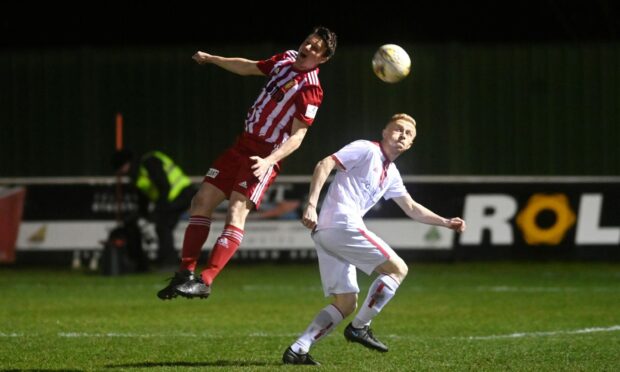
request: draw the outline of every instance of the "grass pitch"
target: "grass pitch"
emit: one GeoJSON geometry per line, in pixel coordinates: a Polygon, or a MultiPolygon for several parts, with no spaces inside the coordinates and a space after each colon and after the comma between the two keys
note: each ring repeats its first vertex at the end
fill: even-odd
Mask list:
{"type": "MultiPolygon", "coordinates": [[[[239,264],[233,261],[218,278],[209,299],[160,301],[154,294],[166,284],[166,273],[104,277],[85,272],[32,270],[0,268],[0,370],[95,370],[100,371],[151,370],[176,371],[205,369],[232,370],[288,370],[313,367],[285,366],[281,364],[281,354],[329,299],[323,297],[316,264],[258,265],[239,264]]],[[[374,334],[391,348],[384,355],[346,342],[342,335],[347,319],[329,336],[314,347],[311,353],[322,365],[321,370],[415,371],[505,370],[520,371],[620,371],[620,265],[596,263],[513,264],[507,263],[417,264],[410,264],[410,274],[393,300],[373,323],[374,334]]],[[[371,280],[361,272],[359,276],[363,299],[371,280]]]]}

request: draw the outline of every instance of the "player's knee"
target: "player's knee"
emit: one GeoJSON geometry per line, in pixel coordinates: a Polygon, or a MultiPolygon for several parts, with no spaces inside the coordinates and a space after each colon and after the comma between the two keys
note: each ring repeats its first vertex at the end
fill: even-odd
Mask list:
{"type": "Polygon", "coordinates": [[[404,280],[408,273],[408,267],[407,265],[402,259],[398,258],[399,259],[395,261],[395,266],[396,272],[394,273],[395,275],[402,284],[403,279],[404,280]]]}
{"type": "Polygon", "coordinates": [[[399,268],[399,273],[402,278],[403,279],[407,276],[409,269],[407,264],[402,260],[401,260],[398,266],[399,268]]]}
{"type": "Polygon", "coordinates": [[[357,307],[357,296],[355,296],[351,301],[349,305],[347,316],[355,312],[355,311],[357,307]]]}
{"type": "Polygon", "coordinates": [[[194,195],[194,196],[191,201],[191,206],[192,210],[194,210],[203,209],[206,204],[207,200],[206,195],[203,193],[199,192],[194,195]]]}
{"type": "Polygon", "coordinates": [[[395,279],[400,283],[402,283],[408,273],[408,265],[398,256],[391,259],[388,264],[383,266],[383,270],[382,273],[392,276],[395,279]]]}
{"type": "Polygon", "coordinates": [[[253,204],[249,203],[245,201],[241,201],[237,200],[230,203],[227,216],[227,223],[242,228],[244,225],[248,215],[252,209],[253,204]]]}
{"type": "Polygon", "coordinates": [[[353,293],[348,294],[343,294],[335,295],[334,301],[334,305],[342,314],[345,318],[356,310],[357,304],[357,294],[353,293]]]}
{"type": "Polygon", "coordinates": [[[341,306],[343,308],[338,308],[341,310],[343,317],[344,318],[345,318],[351,314],[354,313],[357,307],[357,301],[352,301],[352,302],[344,304],[345,305],[341,306]]]}
{"type": "Polygon", "coordinates": [[[191,204],[191,214],[196,215],[200,215],[208,217],[212,215],[213,211],[219,202],[213,198],[214,197],[202,188],[200,191],[196,193],[192,199],[191,204]]]}

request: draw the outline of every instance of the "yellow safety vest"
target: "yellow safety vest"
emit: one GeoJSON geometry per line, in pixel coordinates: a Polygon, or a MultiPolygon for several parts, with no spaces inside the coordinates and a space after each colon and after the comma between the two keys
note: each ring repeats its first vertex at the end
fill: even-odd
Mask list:
{"type": "MultiPolygon", "coordinates": [[[[167,155],[159,151],[155,151],[144,155],[143,159],[144,159],[150,156],[155,156],[162,162],[164,172],[166,173],[167,179],[170,185],[170,189],[167,198],[169,202],[175,200],[182,190],[192,184],[190,178],[185,175],[181,168],[174,163],[167,155]]],[[[143,192],[149,199],[154,202],[160,199],[159,191],[149,177],[147,169],[142,165],[140,165],[135,183],[137,188],[143,192]]]]}

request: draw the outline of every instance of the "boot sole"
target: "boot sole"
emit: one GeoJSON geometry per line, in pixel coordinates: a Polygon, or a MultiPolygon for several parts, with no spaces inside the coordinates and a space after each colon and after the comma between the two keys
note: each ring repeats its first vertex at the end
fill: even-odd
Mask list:
{"type": "Polygon", "coordinates": [[[171,300],[177,297],[178,295],[175,290],[171,290],[170,292],[164,292],[165,290],[166,289],[162,290],[157,293],[157,297],[161,300],[171,300]]]}
{"type": "Polygon", "coordinates": [[[346,337],[345,337],[348,342],[353,343],[357,343],[371,350],[372,350],[384,353],[389,351],[390,350],[375,347],[365,343],[359,341],[355,339],[350,339],[346,337]]]}
{"type": "Polygon", "coordinates": [[[192,294],[184,293],[176,290],[175,295],[178,295],[187,299],[193,299],[195,298],[204,299],[208,298],[210,294],[205,294],[207,295],[202,294],[196,295],[198,294],[192,294]]]}

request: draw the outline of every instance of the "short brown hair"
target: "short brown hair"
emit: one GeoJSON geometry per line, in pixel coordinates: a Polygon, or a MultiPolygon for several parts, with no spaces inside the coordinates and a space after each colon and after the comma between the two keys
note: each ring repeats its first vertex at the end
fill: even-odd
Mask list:
{"type": "Polygon", "coordinates": [[[312,33],[317,35],[322,38],[325,43],[326,49],[324,53],[324,57],[331,58],[335,53],[337,45],[337,37],[335,33],[327,28],[322,26],[318,26],[314,28],[312,33]]]}

